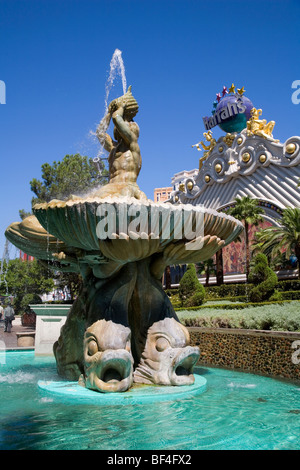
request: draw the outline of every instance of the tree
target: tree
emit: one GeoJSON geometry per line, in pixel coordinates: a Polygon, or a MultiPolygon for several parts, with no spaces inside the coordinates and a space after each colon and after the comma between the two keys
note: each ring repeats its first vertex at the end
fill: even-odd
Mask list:
{"type": "MultiPolygon", "coordinates": [[[[42,181],[34,178],[30,182],[31,189],[35,195],[32,199],[32,205],[39,203],[48,202],[52,199],[67,199],[73,194],[83,194],[91,191],[107,183],[108,170],[104,169],[104,164],[100,162],[98,168],[95,164],[92,159],[78,154],[74,155],[66,155],[62,161],[54,161],[52,165],[48,163],[44,163],[41,168],[42,172],[42,181]],[[101,171],[100,175],[99,167],[101,171]]],[[[81,278],[80,274],[70,273],[64,273],[60,280],[68,286],[72,297],[75,293],[76,294],[81,283],[81,278]]],[[[22,220],[31,214],[22,209],[18,213],[22,220]]]]}
{"type": "Polygon", "coordinates": [[[19,215],[21,219],[22,220],[23,220],[27,217],[33,214],[30,213],[32,212],[28,212],[23,209],[19,210],[19,215]]]}
{"type": "Polygon", "coordinates": [[[30,182],[31,189],[35,195],[32,200],[32,204],[43,202],[48,202],[52,199],[67,199],[72,194],[84,194],[98,187],[107,183],[107,179],[108,171],[104,169],[103,163],[100,164],[102,171],[100,175],[99,169],[95,164],[91,158],[78,154],[73,155],[66,155],[62,161],[54,161],[52,165],[45,163],[41,166],[42,172],[42,181],[34,178],[30,182]]]}
{"type": "Polygon", "coordinates": [[[166,266],[165,271],[165,283],[166,289],[171,289],[171,266],[166,266]]]}
{"type": "Polygon", "coordinates": [[[28,305],[31,303],[37,303],[41,302],[41,298],[39,296],[52,290],[54,286],[54,282],[52,278],[53,273],[42,265],[39,261],[35,260],[31,261],[25,261],[17,258],[15,259],[9,260],[8,264],[3,271],[5,272],[5,282],[1,278],[0,293],[4,294],[5,289],[10,295],[14,297],[14,306],[16,313],[22,313],[28,310],[28,305]]]}
{"type": "Polygon", "coordinates": [[[252,199],[249,195],[244,197],[235,199],[235,206],[228,211],[229,214],[238,220],[242,221],[244,223],[245,233],[246,260],[246,277],[248,282],[250,266],[250,252],[249,233],[249,229],[251,225],[258,226],[263,220],[262,213],[263,215],[263,209],[258,206],[258,202],[256,199],[252,199]]]}
{"type": "Polygon", "coordinates": [[[264,253],[268,255],[275,256],[285,251],[285,255],[287,259],[294,253],[297,259],[298,277],[300,280],[300,208],[286,208],[283,212],[282,218],[280,222],[280,226],[273,226],[263,229],[255,235],[257,242],[256,246],[264,253]]]}
{"type": "Polygon", "coordinates": [[[217,285],[221,285],[224,284],[224,279],[223,260],[223,252],[222,248],[216,252],[216,275],[217,285]]]}
{"type": "Polygon", "coordinates": [[[197,273],[200,274],[203,272],[205,273],[206,279],[205,286],[207,287],[209,286],[209,282],[210,274],[216,274],[216,266],[214,262],[213,258],[208,259],[208,260],[197,263],[196,268],[197,273]]]}

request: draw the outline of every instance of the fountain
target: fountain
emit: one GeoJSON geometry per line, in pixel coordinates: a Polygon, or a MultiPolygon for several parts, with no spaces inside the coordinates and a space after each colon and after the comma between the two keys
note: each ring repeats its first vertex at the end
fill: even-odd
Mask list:
{"type": "Polygon", "coordinates": [[[77,383],[87,389],[98,392],[125,392],[131,390],[134,384],[170,386],[191,386],[195,380],[193,369],[199,358],[199,348],[190,346],[188,330],[180,323],[169,299],[162,287],[161,278],[167,265],[198,262],[209,258],[223,246],[236,239],[243,229],[242,224],[230,216],[205,208],[175,203],[157,204],[148,199],[138,186],[137,180],[141,167],[141,157],[138,142],[139,128],[134,119],[138,111],[138,105],[130,86],[126,93],[111,102],[96,134],[101,144],[109,153],[108,161],[110,178],[108,184],[82,198],[74,195],[65,201],[57,199],[33,206],[33,214],[20,222],[12,223],[6,231],[7,239],[28,254],[45,261],[56,270],[80,272],[83,278],[82,290],[71,308],[58,340],[54,345],[54,352],[58,374],[65,379],[77,383]],[[112,120],[114,127],[113,138],[105,132],[112,120]]]}
{"type": "Polygon", "coordinates": [[[299,450],[299,385],[261,376],[225,369],[194,367],[200,351],[189,345],[188,330],[181,325],[161,285],[161,277],[166,265],[197,262],[211,257],[218,249],[234,240],[243,229],[242,225],[231,217],[213,210],[181,203],[175,193],[172,203],[158,204],[149,200],[136,184],[141,165],[137,124],[132,120],[138,110],[130,88],[108,106],[97,135],[101,143],[108,147],[110,180],[107,185],[84,197],[71,196],[67,201],[55,200],[35,206],[33,215],[18,223],[11,224],[6,231],[6,238],[23,251],[45,262],[55,270],[80,272],[84,280],[82,291],[72,306],[54,348],[54,355],[37,355],[34,351],[6,350],[4,342],[0,347],[0,388],[2,397],[0,450],[96,450],[117,451],[155,450],[154,459],[161,453],[171,459],[173,451],[188,464],[192,450],[279,450],[299,450]],[[114,140],[106,134],[110,120],[114,125],[114,140]]]}

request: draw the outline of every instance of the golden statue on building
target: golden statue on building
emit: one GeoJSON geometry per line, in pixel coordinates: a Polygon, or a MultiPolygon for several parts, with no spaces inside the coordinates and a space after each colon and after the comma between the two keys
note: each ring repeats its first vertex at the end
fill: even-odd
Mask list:
{"type": "Polygon", "coordinates": [[[261,120],[259,118],[262,113],[262,109],[257,109],[253,107],[250,112],[251,116],[247,123],[247,135],[250,136],[255,135],[271,140],[275,142],[279,142],[279,140],[273,139],[272,131],[273,131],[275,125],[275,121],[270,121],[268,124],[265,119],[261,120]]]}
{"type": "Polygon", "coordinates": [[[208,145],[203,142],[205,141],[201,141],[196,144],[192,145],[192,147],[196,147],[200,152],[204,148],[205,151],[203,155],[204,156],[199,159],[199,170],[201,169],[203,165],[203,161],[207,159],[212,150],[216,145],[216,140],[212,137],[212,133],[210,130],[207,132],[203,133],[203,135],[208,143],[210,143],[208,145]],[[201,144],[202,149],[200,147],[201,144]]]}

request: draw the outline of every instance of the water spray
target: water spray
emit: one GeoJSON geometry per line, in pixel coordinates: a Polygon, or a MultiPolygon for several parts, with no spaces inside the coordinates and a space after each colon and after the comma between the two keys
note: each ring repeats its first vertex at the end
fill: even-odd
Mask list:
{"type": "MultiPolygon", "coordinates": [[[[109,95],[112,88],[115,80],[117,76],[120,76],[122,81],[123,93],[125,94],[127,90],[127,82],[125,72],[125,68],[122,57],[122,52],[118,49],[116,49],[113,54],[110,64],[110,71],[109,76],[106,83],[105,90],[105,108],[104,115],[97,129],[96,134],[103,134],[107,131],[108,127],[106,117],[108,106],[109,95]]],[[[104,160],[108,160],[108,158],[103,157],[104,151],[102,143],[99,151],[97,156],[93,158],[93,161],[97,167],[99,172],[100,176],[102,176],[102,171],[101,164],[104,160]]]]}

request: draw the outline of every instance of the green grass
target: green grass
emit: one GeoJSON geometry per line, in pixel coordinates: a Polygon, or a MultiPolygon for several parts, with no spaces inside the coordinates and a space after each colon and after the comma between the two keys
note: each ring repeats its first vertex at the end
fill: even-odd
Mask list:
{"type": "MultiPolygon", "coordinates": [[[[269,304],[262,306],[248,306],[248,308],[243,308],[239,309],[237,304],[234,310],[222,309],[222,305],[218,302],[218,307],[215,311],[212,304],[217,305],[215,301],[210,303],[210,308],[207,303],[198,310],[180,310],[176,311],[179,319],[184,325],[189,326],[228,328],[256,329],[263,330],[290,331],[300,331],[300,301],[293,301],[269,304]],[[204,308],[207,304],[208,308],[204,308]]],[[[228,301],[221,301],[223,304],[228,306],[228,301]]]]}

